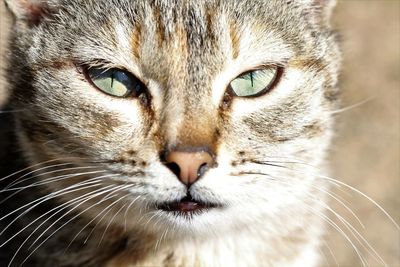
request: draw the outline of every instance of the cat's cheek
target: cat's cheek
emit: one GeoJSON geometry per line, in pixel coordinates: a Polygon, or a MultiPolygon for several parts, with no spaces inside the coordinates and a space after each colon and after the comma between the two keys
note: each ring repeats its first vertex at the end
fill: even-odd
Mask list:
{"type": "Polygon", "coordinates": [[[150,128],[152,122],[149,118],[149,116],[142,107],[138,99],[115,99],[106,95],[92,94],[94,95],[89,96],[86,101],[90,101],[93,112],[93,116],[89,114],[90,119],[97,122],[83,127],[87,130],[86,137],[91,136],[95,139],[92,145],[107,146],[118,148],[129,147],[134,149],[143,142],[144,132],[145,130],[150,128]]]}

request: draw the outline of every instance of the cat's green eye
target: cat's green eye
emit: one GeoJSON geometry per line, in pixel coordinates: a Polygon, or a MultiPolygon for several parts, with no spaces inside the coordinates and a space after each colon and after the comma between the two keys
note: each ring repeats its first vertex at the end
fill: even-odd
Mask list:
{"type": "Polygon", "coordinates": [[[88,77],[95,86],[100,90],[105,93],[113,96],[118,97],[138,96],[143,90],[143,84],[139,80],[129,73],[125,71],[118,69],[109,69],[93,68],[89,68],[87,71],[88,77]]]}
{"type": "Polygon", "coordinates": [[[254,97],[259,96],[271,90],[276,81],[278,77],[280,72],[279,67],[275,66],[271,66],[263,69],[247,72],[241,75],[232,81],[229,86],[231,91],[235,96],[244,97],[254,97]]]}

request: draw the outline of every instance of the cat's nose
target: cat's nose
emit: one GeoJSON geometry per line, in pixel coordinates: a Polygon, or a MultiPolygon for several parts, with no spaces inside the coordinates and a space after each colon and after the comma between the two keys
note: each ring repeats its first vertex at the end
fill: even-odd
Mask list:
{"type": "Polygon", "coordinates": [[[213,158],[209,153],[204,151],[196,152],[191,152],[171,151],[165,157],[166,161],[166,165],[170,170],[174,172],[181,182],[186,185],[189,186],[198,180],[204,173],[212,164],[213,158]]]}

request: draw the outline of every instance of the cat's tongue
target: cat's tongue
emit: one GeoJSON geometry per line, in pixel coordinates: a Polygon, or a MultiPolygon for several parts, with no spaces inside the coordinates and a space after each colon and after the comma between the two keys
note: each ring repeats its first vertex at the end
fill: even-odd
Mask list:
{"type": "Polygon", "coordinates": [[[191,212],[204,208],[204,206],[199,203],[191,201],[180,201],[182,202],[175,203],[171,205],[170,206],[171,210],[183,212],[191,212]]]}
{"type": "Polygon", "coordinates": [[[207,208],[208,207],[204,204],[192,199],[190,196],[184,198],[177,202],[170,203],[162,207],[163,210],[168,211],[177,212],[188,213],[202,210],[207,208]]]}

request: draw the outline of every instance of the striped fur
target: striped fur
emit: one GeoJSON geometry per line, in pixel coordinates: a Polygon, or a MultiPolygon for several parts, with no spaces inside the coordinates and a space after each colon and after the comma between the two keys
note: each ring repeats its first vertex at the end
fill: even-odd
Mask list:
{"type": "MultiPolygon", "coordinates": [[[[33,265],[44,266],[314,266],[319,262],[318,247],[324,226],[322,218],[327,183],[318,178],[326,169],[325,158],[332,134],[332,110],[336,107],[337,83],[340,55],[335,36],[329,26],[329,18],[334,1],[228,0],[193,1],[161,0],[152,1],[106,0],[87,1],[71,0],[9,0],[7,4],[16,17],[8,68],[12,108],[26,110],[14,114],[18,147],[26,164],[32,165],[53,160],[78,168],[91,167],[102,172],[101,186],[115,188],[127,183],[130,187],[116,192],[111,198],[102,202],[103,194],[59,213],[66,214],[56,225],[69,222],[50,237],[56,228],[52,227],[43,236],[50,236],[27,260],[33,265]],[[216,156],[216,165],[190,188],[191,195],[206,202],[215,202],[225,206],[195,217],[190,221],[165,215],[156,209],[156,204],[181,198],[186,194],[186,188],[161,161],[160,153],[176,148],[206,147],[216,156]],[[132,73],[146,85],[149,95],[140,99],[117,99],[104,94],[90,85],[82,73],[81,66],[97,66],[122,68],[132,73]],[[228,83],[242,73],[268,64],[280,65],[284,70],[278,85],[271,92],[256,98],[224,98],[228,83]],[[98,217],[109,206],[110,212],[98,217]],[[75,240],[65,249],[75,235],[75,240]]],[[[88,174],[69,179],[60,179],[42,186],[36,191],[25,190],[20,193],[20,199],[30,200],[96,177],[88,174]]],[[[49,200],[45,211],[79,197],[80,191],[49,200]]],[[[44,213],[36,210],[18,219],[20,229],[44,213]]],[[[14,263],[21,263],[29,253],[30,239],[17,255],[14,263]]],[[[15,240],[15,250],[29,235],[30,231],[22,231],[20,240],[15,240]]],[[[51,173],[44,174],[33,181],[52,178],[51,173]]],[[[60,215],[45,223],[51,225],[60,215]]]]}

